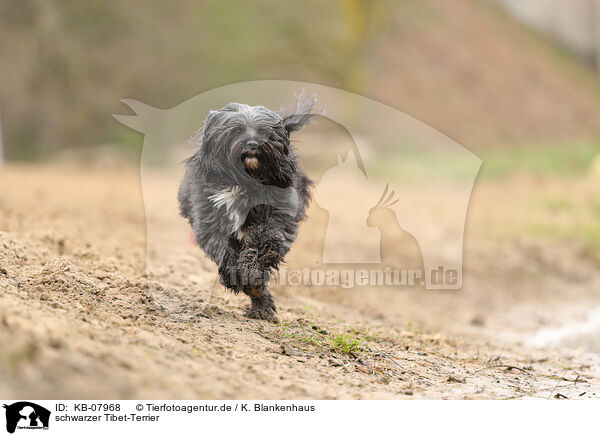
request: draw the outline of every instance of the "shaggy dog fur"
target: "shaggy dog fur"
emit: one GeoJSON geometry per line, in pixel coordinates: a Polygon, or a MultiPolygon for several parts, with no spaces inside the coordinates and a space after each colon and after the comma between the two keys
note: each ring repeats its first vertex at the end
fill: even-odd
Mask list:
{"type": "Polygon", "coordinates": [[[205,121],[204,129],[194,138],[202,142],[194,155],[186,161],[187,170],[179,190],[180,213],[191,223],[196,242],[217,265],[221,283],[236,293],[245,292],[251,299],[251,306],[245,316],[277,322],[275,305],[267,285],[270,277],[278,268],[297,236],[299,222],[305,218],[305,209],[310,199],[309,189],[312,182],[299,166],[297,156],[290,141],[290,133],[300,129],[317,115],[310,113],[316,98],[301,95],[295,110],[279,114],[264,107],[232,103],[217,111],[211,111],[205,121]]]}

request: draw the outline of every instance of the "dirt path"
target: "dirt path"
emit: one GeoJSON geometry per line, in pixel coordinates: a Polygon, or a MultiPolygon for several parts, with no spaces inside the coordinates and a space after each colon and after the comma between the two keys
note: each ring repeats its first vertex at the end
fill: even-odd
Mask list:
{"type": "MultiPolygon", "coordinates": [[[[58,167],[8,167],[0,171],[0,396],[4,398],[320,398],[328,399],[411,398],[489,398],[552,397],[587,398],[600,395],[598,357],[579,348],[538,350],[523,345],[540,328],[578,319],[591,307],[600,306],[599,274],[592,261],[573,257],[576,249],[490,237],[489,222],[502,222],[508,204],[528,200],[523,183],[480,183],[473,196],[472,228],[467,236],[465,286],[461,291],[440,293],[414,290],[287,287],[275,290],[281,325],[249,320],[242,316],[247,300],[217,287],[207,305],[194,282],[210,269],[196,248],[186,244],[181,222],[166,226],[165,241],[181,240],[181,259],[145,275],[145,219],[139,177],[135,170],[86,170],[58,167]]],[[[540,186],[530,185],[530,192],[540,192],[540,186]]]]}

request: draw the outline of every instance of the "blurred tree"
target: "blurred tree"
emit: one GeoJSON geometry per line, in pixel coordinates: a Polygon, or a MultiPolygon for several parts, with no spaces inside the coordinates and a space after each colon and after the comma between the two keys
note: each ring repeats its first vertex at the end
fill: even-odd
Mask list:
{"type": "Polygon", "coordinates": [[[88,0],[84,3],[64,0],[0,0],[0,104],[5,120],[5,140],[9,159],[30,159],[57,148],[78,147],[104,142],[124,142],[123,131],[110,117],[110,113],[120,111],[119,99],[133,97],[160,107],[171,107],[200,92],[233,82],[262,79],[282,79],[312,81],[360,92],[362,84],[362,62],[368,37],[373,33],[373,13],[386,3],[366,0],[345,0],[335,3],[310,0],[301,4],[283,4],[278,1],[242,2],[227,0],[204,0],[199,2],[148,0],[88,0]]]}
{"type": "Polygon", "coordinates": [[[140,146],[139,136],[121,127],[109,114],[123,112],[119,99],[134,98],[160,108],[170,108],[201,92],[234,82],[265,79],[285,79],[318,83],[369,96],[407,112],[456,138],[466,145],[481,147],[501,143],[546,142],[600,134],[600,106],[597,79],[507,19],[488,2],[461,0],[428,3],[417,0],[356,0],[285,2],[277,0],[240,1],[228,0],[127,0],[87,0],[83,3],[64,0],[0,0],[0,108],[3,118],[5,152],[8,159],[31,159],[50,154],[55,150],[104,143],[140,146]]]}

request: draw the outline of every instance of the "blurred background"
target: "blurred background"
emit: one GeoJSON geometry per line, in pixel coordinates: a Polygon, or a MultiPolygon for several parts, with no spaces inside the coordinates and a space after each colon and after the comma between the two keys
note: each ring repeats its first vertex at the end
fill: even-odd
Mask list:
{"type": "MultiPolygon", "coordinates": [[[[500,149],[510,149],[520,161],[517,165],[558,166],[580,169],[598,149],[597,139],[600,135],[600,84],[597,69],[600,9],[596,0],[559,1],[543,0],[524,2],[505,0],[396,1],[344,0],[323,3],[315,0],[290,4],[270,0],[248,3],[211,0],[188,2],[93,0],[75,3],[61,0],[0,1],[0,115],[5,159],[22,161],[52,158],[69,149],[94,153],[94,147],[109,144],[125,152],[140,151],[141,137],[118,124],[109,114],[122,112],[121,98],[134,98],[155,107],[170,108],[199,93],[234,82],[264,79],[280,79],[306,81],[336,87],[369,97],[414,116],[486,158],[495,157],[500,149]],[[534,164],[528,155],[539,151],[541,161],[534,164]]],[[[503,158],[490,170],[503,171],[503,158]]]]}

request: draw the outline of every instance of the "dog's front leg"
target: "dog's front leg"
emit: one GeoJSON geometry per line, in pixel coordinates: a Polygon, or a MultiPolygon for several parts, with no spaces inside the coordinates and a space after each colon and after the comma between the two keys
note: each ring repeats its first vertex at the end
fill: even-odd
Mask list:
{"type": "Polygon", "coordinates": [[[262,266],[260,260],[261,255],[260,250],[239,241],[232,235],[219,267],[220,280],[223,285],[236,293],[242,291],[251,298],[251,306],[245,314],[250,318],[267,320],[273,322],[278,322],[275,305],[271,294],[267,286],[269,279],[269,270],[262,266]]]}
{"type": "Polygon", "coordinates": [[[254,286],[245,286],[244,291],[251,299],[251,306],[247,311],[245,315],[249,318],[266,320],[272,322],[277,323],[278,319],[276,315],[276,309],[273,298],[266,284],[254,286]]]}
{"type": "Polygon", "coordinates": [[[277,322],[276,309],[273,298],[267,285],[271,276],[278,268],[289,248],[289,242],[286,238],[286,216],[275,211],[269,206],[260,205],[253,208],[249,213],[241,230],[240,247],[237,265],[238,269],[238,276],[243,281],[242,289],[251,299],[251,306],[245,315],[249,317],[277,322]]]}
{"type": "Polygon", "coordinates": [[[221,284],[232,291],[236,294],[243,290],[243,281],[240,275],[238,262],[239,260],[241,245],[233,236],[229,238],[229,243],[225,250],[218,268],[219,276],[221,284]]]}

